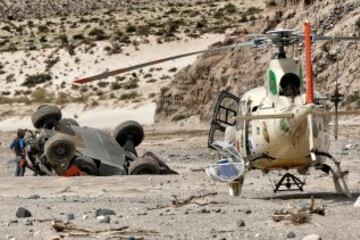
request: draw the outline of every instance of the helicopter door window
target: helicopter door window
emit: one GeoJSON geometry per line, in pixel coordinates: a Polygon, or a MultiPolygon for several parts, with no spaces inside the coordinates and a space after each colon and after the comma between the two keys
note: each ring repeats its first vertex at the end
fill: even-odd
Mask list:
{"type": "Polygon", "coordinates": [[[299,77],[296,74],[292,73],[287,73],[281,78],[280,85],[281,88],[280,93],[281,96],[292,97],[294,97],[300,95],[300,87],[301,85],[299,77]]]}

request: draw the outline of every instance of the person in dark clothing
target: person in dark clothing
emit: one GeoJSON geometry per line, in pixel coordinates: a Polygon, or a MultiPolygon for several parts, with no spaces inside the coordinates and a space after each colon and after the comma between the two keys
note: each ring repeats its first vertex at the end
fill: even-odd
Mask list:
{"type": "Polygon", "coordinates": [[[24,139],[25,135],[25,130],[21,129],[18,129],[17,132],[17,136],[12,142],[10,146],[10,147],[14,152],[16,156],[15,158],[16,162],[16,169],[15,176],[24,176],[26,167],[26,148],[25,150],[26,144],[24,139]]]}

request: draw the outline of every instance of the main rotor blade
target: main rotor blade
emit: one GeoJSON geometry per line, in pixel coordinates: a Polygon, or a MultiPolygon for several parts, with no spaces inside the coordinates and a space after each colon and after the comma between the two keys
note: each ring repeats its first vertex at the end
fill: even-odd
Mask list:
{"type": "MultiPolygon", "coordinates": [[[[360,37],[356,37],[340,36],[328,36],[312,34],[311,36],[311,40],[314,41],[359,41],[360,39],[360,37]]],[[[304,39],[305,37],[305,35],[303,34],[298,34],[299,37],[304,39]]]]}
{"type": "Polygon", "coordinates": [[[328,40],[339,41],[353,41],[360,40],[360,37],[355,37],[339,36],[326,36],[316,35],[312,35],[312,37],[314,41],[321,40],[326,40],[330,41],[328,40]]]}
{"type": "Polygon", "coordinates": [[[76,80],[73,82],[80,84],[82,84],[98,80],[112,76],[128,72],[145,67],[154,65],[168,61],[174,60],[191,56],[203,53],[221,51],[231,49],[235,49],[254,45],[252,41],[248,41],[250,42],[245,42],[217,48],[197,51],[192,52],[173,56],[152,61],[140,64],[111,71],[103,73],[93,76],[76,80]]]}

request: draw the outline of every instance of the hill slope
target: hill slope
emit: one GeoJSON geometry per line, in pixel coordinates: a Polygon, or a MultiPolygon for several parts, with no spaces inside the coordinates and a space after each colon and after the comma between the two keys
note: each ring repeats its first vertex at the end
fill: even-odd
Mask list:
{"type": "MultiPolygon", "coordinates": [[[[202,56],[195,64],[180,71],[168,87],[161,92],[157,110],[157,120],[182,118],[193,115],[199,115],[201,119],[207,121],[211,116],[213,104],[221,90],[227,90],[235,94],[240,95],[250,89],[263,83],[265,71],[271,54],[271,50],[242,49],[236,52],[221,52],[202,56]]],[[[286,28],[302,30],[304,19],[309,18],[318,34],[360,36],[360,2],[355,0],[336,2],[327,0],[325,1],[293,1],[285,7],[277,2],[287,2],[274,0],[275,4],[269,4],[262,17],[253,23],[249,23],[243,31],[262,33],[274,28],[286,28]]],[[[359,98],[358,93],[360,84],[359,77],[360,55],[359,44],[345,42],[341,43],[316,43],[313,52],[314,69],[317,90],[325,94],[334,90],[334,81],[337,76],[336,71],[336,56],[339,60],[339,80],[342,91],[347,94],[347,105],[359,107],[359,98]]]]}

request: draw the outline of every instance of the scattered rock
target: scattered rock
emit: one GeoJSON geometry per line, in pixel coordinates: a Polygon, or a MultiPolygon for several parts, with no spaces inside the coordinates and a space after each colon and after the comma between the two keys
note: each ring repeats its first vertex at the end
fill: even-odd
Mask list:
{"type": "Polygon", "coordinates": [[[315,234],[311,234],[306,236],[301,240],[321,240],[321,239],[320,235],[315,234]]]}
{"type": "Polygon", "coordinates": [[[24,218],[31,217],[32,215],[30,211],[25,208],[22,207],[18,208],[18,209],[16,213],[16,217],[19,218],[24,218]]]}
{"type": "Polygon", "coordinates": [[[30,196],[26,199],[38,199],[41,197],[39,195],[35,194],[30,196]]]}
{"type": "Polygon", "coordinates": [[[290,230],[287,235],[287,238],[295,238],[296,236],[295,232],[291,230],[290,230]]]}
{"type": "Polygon", "coordinates": [[[74,220],[75,218],[75,217],[74,213],[71,213],[67,214],[67,219],[70,220],[74,220]]]}
{"type": "Polygon", "coordinates": [[[251,210],[247,209],[245,212],[245,214],[251,214],[253,212],[251,210]]]}
{"type": "Polygon", "coordinates": [[[113,210],[104,208],[99,208],[101,209],[97,209],[95,213],[96,217],[99,216],[103,216],[116,215],[116,214],[113,210]]]}
{"type": "Polygon", "coordinates": [[[205,209],[200,210],[199,213],[205,214],[209,214],[210,212],[210,210],[208,210],[204,208],[205,209]]]}
{"type": "Polygon", "coordinates": [[[130,236],[128,239],[129,240],[135,240],[135,237],[130,236]]]}
{"type": "Polygon", "coordinates": [[[83,215],[82,218],[84,220],[88,219],[90,217],[87,215],[83,215]]]}
{"type": "Polygon", "coordinates": [[[103,216],[97,216],[96,218],[97,222],[103,224],[103,223],[107,224],[110,223],[110,217],[107,215],[103,216]]]}
{"type": "Polygon", "coordinates": [[[244,221],[240,219],[241,220],[237,220],[236,225],[239,227],[244,227],[245,226],[245,222],[244,221]]]}

